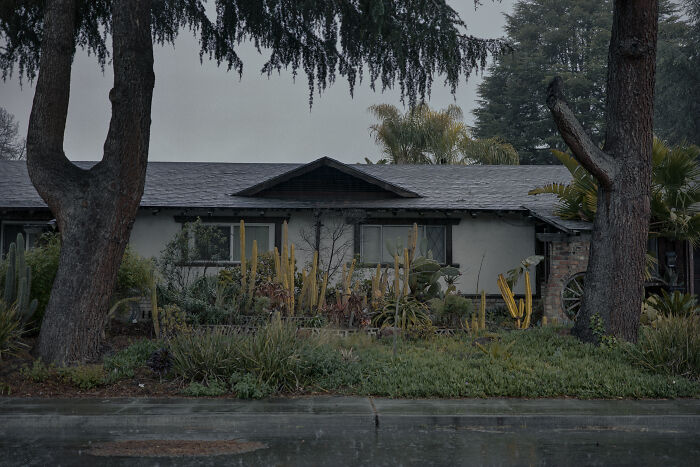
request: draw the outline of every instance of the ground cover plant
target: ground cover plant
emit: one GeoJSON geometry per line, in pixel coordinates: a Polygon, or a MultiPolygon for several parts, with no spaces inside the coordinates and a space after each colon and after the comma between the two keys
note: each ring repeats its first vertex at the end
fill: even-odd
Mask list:
{"type": "Polygon", "coordinates": [[[605,346],[583,343],[568,335],[568,329],[550,326],[492,333],[485,337],[475,337],[466,332],[453,336],[434,336],[429,339],[389,338],[380,338],[360,333],[344,338],[327,335],[303,335],[292,326],[273,321],[256,335],[228,334],[218,330],[191,332],[167,341],[140,340],[106,358],[103,363],[61,368],[48,366],[37,360],[24,366],[19,376],[8,379],[6,390],[12,394],[39,395],[37,388],[52,384],[64,386],[64,392],[98,396],[106,394],[129,395],[140,393],[135,381],[152,387],[160,382],[156,395],[169,396],[261,398],[276,395],[332,394],[410,398],[441,397],[500,397],[657,398],[700,397],[700,380],[697,357],[684,360],[684,366],[656,366],[639,359],[648,349],[651,334],[645,329],[639,344],[615,343],[605,346]],[[154,355],[160,361],[171,361],[153,370],[154,355]]]}

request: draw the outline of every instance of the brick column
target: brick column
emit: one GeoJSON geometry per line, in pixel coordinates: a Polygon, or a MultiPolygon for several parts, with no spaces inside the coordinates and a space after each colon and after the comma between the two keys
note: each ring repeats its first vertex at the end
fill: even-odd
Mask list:
{"type": "Polygon", "coordinates": [[[549,319],[556,318],[561,322],[569,321],[563,312],[562,303],[562,291],[564,286],[572,276],[587,269],[589,253],[589,242],[585,240],[570,240],[551,241],[550,245],[549,266],[549,276],[546,283],[542,284],[542,296],[544,307],[544,314],[549,319]]]}

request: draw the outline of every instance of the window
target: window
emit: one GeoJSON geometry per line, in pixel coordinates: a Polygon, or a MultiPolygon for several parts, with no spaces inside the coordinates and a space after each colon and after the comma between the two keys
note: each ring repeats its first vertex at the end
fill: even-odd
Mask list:
{"type": "MultiPolygon", "coordinates": [[[[394,252],[401,251],[408,246],[408,240],[412,225],[362,225],[360,232],[360,255],[363,263],[391,263],[394,259],[394,252]]],[[[446,225],[419,225],[417,245],[419,255],[427,256],[429,252],[435,260],[441,263],[446,263],[446,225]]]]}
{"type": "MultiPolygon", "coordinates": [[[[240,224],[211,224],[207,223],[196,228],[193,233],[193,237],[190,241],[190,246],[192,253],[192,259],[196,262],[239,262],[241,258],[240,239],[240,224]]],[[[274,243],[274,224],[246,224],[245,228],[246,238],[246,257],[250,258],[252,254],[253,241],[257,241],[258,250],[259,254],[269,251],[274,243]]]]}
{"type": "Polygon", "coordinates": [[[22,233],[25,241],[25,246],[27,250],[35,246],[42,234],[50,230],[47,223],[29,223],[21,221],[3,221],[0,235],[2,238],[2,257],[9,251],[9,247],[11,243],[16,242],[17,234],[22,233]]]}
{"type": "Polygon", "coordinates": [[[197,261],[205,261],[218,262],[231,260],[230,248],[231,240],[231,226],[205,225],[200,228],[196,229],[194,233],[194,245],[193,258],[197,261]]]}

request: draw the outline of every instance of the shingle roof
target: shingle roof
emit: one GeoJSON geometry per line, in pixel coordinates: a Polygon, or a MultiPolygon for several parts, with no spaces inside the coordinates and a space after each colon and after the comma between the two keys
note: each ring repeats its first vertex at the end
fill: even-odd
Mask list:
{"type": "Polygon", "coordinates": [[[531,215],[559,229],[564,232],[569,233],[585,231],[591,231],[593,228],[593,223],[581,220],[575,220],[563,219],[554,214],[553,206],[539,206],[527,205],[523,207],[528,210],[531,215]]]}
{"type": "MultiPolygon", "coordinates": [[[[149,162],[145,190],[141,203],[143,207],[268,209],[329,208],[402,209],[477,210],[526,210],[523,205],[533,208],[551,209],[555,202],[551,195],[528,196],[528,190],[550,182],[569,183],[570,175],[563,166],[437,166],[415,165],[375,165],[353,164],[353,168],[397,186],[418,193],[421,198],[406,198],[348,201],[319,201],[261,198],[230,195],[299,167],[303,164],[258,163],[154,162],[149,162]]],[[[24,161],[0,161],[0,208],[38,208],[46,207],[29,180],[24,161]]],[[[95,162],[76,162],[80,167],[88,168],[95,162]]]]}

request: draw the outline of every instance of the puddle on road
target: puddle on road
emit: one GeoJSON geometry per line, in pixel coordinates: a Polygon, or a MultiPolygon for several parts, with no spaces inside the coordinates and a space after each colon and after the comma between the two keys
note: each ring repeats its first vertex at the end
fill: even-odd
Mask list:
{"type": "Polygon", "coordinates": [[[85,452],[93,456],[110,457],[114,456],[137,457],[191,457],[242,454],[269,447],[265,443],[237,440],[131,440],[112,442],[101,442],[92,444],[85,452]]]}

